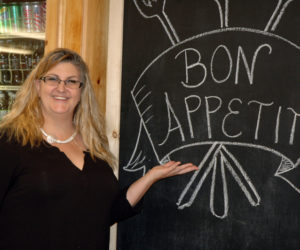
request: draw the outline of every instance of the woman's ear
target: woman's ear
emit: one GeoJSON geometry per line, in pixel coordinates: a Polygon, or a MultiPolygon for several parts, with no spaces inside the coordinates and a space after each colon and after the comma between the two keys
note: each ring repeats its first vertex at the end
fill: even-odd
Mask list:
{"type": "Polygon", "coordinates": [[[39,80],[35,80],[35,82],[34,82],[39,98],[40,96],[40,90],[41,86],[39,85],[41,85],[41,81],[39,80]]]}

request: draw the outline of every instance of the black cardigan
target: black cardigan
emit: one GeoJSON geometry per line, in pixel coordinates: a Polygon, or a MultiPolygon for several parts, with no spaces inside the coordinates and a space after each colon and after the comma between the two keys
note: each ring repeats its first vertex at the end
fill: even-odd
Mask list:
{"type": "Polygon", "coordinates": [[[38,147],[22,146],[17,143],[8,143],[5,138],[0,138],[0,250],[71,250],[75,249],[92,250],[108,249],[109,241],[109,225],[134,215],[138,209],[132,209],[125,196],[125,192],[120,191],[117,180],[107,163],[99,159],[93,161],[89,153],[85,152],[84,166],[82,170],[78,169],[59,149],[45,142],[38,147]]]}

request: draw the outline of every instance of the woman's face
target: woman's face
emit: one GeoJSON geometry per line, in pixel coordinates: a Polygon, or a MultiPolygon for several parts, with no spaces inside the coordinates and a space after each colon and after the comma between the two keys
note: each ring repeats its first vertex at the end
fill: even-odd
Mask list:
{"type": "MultiPolygon", "coordinates": [[[[74,88],[76,89],[66,87],[64,82],[62,81],[56,86],[52,86],[42,80],[36,82],[37,91],[41,101],[41,106],[44,116],[53,115],[64,115],[69,118],[73,118],[74,109],[80,100],[81,88],[74,88]]],[[[45,77],[49,76],[62,80],[81,80],[79,71],[76,66],[71,63],[67,62],[61,62],[52,68],[44,75],[45,77]]]]}

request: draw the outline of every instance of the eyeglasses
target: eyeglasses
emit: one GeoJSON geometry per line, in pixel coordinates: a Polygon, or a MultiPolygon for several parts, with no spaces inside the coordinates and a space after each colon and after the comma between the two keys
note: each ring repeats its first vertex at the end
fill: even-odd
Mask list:
{"type": "Polygon", "coordinates": [[[62,82],[64,82],[66,88],[74,89],[81,88],[83,84],[84,83],[77,80],[72,79],[62,80],[57,77],[53,76],[43,76],[45,77],[41,77],[40,80],[44,81],[47,85],[51,86],[56,87],[62,82]]]}

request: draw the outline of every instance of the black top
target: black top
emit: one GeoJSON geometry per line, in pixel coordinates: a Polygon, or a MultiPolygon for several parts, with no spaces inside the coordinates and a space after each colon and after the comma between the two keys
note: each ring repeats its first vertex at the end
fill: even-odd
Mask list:
{"type": "Polygon", "coordinates": [[[126,198],[125,193],[120,191],[117,180],[107,163],[99,159],[93,161],[89,153],[85,152],[84,165],[83,170],[78,169],[59,149],[45,142],[38,147],[22,146],[16,143],[8,143],[3,137],[0,142],[0,250],[18,250],[22,249],[29,250],[65,250],[82,249],[86,250],[103,249],[108,249],[109,241],[109,229],[111,224],[133,215],[136,211],[132,209],[126,198]]]}

